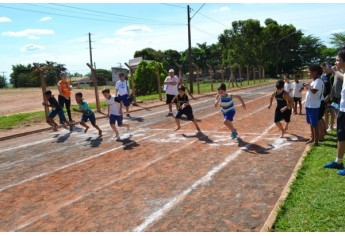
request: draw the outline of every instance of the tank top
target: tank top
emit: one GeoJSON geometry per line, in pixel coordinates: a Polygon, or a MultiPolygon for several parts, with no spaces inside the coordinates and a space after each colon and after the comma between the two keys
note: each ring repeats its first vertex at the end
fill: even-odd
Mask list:
{"type": "Polygon", "coordinates": [[[280,109],[288,105],[288,101],[285,99],[283,95],[284,95],[285,91],[281,92],[279,95],[276,91],[275,94],[275,98],[277,102],[277,109],[280,109]]]}
{"type": "Polygon", "coordinates": [[[235,110],[234,101],[233,103],[232,95],[230,94],[228,94],[224,97],[221,96],[220,101],[220,107],[222,112],[225,113],[226,113],[231,110],[235,110]]]}
{"type": "Polygon", "coordinates": [[[67,81],[60,80],[58,83],[58,84],[60,87],[61,91],[64,96],[69,97],[71,96],[70,87],[69,89],[70,83],[67,81]]]}

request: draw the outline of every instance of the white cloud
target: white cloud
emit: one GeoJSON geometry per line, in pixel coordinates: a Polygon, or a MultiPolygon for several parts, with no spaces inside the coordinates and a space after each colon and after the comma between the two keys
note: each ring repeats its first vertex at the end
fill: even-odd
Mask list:
{"type": "Polygon", "coordinates": [[[328,34],[341,33],[345,31],[344,29],[343,29],[339,29],[335,30],[330,31],[330,33],[328,34]]]}
{"type": "Polygon", "coordinates": [[[52,19],[51,17],[43,17],[39,20],[42,21],[48,21],[52,19]]]}
{"type": "Polygon", "coordinates": [[[146,32],[150,32],[152,31],[151,28],[150,28],[146,26],[134,25],[130,25],[132,26],[127,26],[120,29],[116,31],[116,34],[121,35],[135,35],[137,33],[146,32]]]}
{"type": "Polygon", "coordinates": [[[14,32],[13,31],[3,32],[2,35],[12,37],[27,37],[30,39],[36,39],[40,38],[37,36],[42,35],[51,35],[55,33],[53,30],[45,29],[26,29],[26,30],[14,32]]]}
{"type": "Polygon", "coordinates": [[[228,7],[222,7],[218,10],[220,11],[221,11],[221,12],[230,10],[230,8],[228,7]]]}
{"type": "Polygon", "coordinates": [[[44,47],[40,45],[37,45],[29,44],[27,45],[26,45],[20,49],[21,52],[30,51],[42,50],[44,47]]]}
{"type": "Polygon", "coordinates": [[[11,22],[12,20],[10,18],[6,17],[0,17],[0,22],[11,22]]]}

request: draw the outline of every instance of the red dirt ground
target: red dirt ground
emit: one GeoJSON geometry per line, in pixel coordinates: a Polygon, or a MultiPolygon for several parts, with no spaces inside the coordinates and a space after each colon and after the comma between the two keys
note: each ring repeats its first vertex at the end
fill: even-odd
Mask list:
{"type": "MultiPolygon", "coordinates": [[[[103,137],[97,137],[97,131],[91,127],[86,135],[79,126],[71,133],[63,129],[55,133],[50,131],[6,141],[0,142],[0,231],[152,231],[156,232],[165,231],[207,231],[260,231],[287,182],[305,147],[305,140],[308,136],[305,116],[293,115],[289,130],[284,138],[279,138],[280,134],[273,123],[274,109],[267,109],[273,85],[237,91],[247,103],[247,110],[237,107],[234,125],[238,129],[240,138],[234,140],[229,137],[229,132],[222,123],[222,114],[213,107],[213,96],[192,100],[193,112],[204,134],[196,134],[194,125],[190,122],[181,121],[182,129],[177,132],[173,131],[176,125],[173,118],[166,117],[167,107],[150,108],[133,113],[133,119],[125,121],[131,125],[133,137],[116,142],[106,119],[96,121],[104,131],[103,137]]],[[[125,130],[120,128],[120,132],[124,134],[125,130]]]]}

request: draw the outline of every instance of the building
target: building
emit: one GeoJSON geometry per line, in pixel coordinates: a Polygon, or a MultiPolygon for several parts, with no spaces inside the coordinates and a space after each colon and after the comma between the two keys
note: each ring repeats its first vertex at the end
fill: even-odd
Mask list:
{"type": "Polygon", "coordinates": [[[111,68],[112,74],[112,79],[111,83],[109,80],[107,83],[107,85],[115,85],[116,83],[119,79],[119,75],[120,73],[124,73],[125,77],[128,77],[129,71],[128,69],[120,67],[113,67],[111,68]]]}

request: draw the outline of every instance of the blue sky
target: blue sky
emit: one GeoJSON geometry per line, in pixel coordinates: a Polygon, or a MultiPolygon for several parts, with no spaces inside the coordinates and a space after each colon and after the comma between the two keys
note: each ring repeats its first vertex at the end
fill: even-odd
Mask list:
{"type": "Polygon", "coordinates": [[[8,79],[13,64],[26,64],[34,62],[43,62],[47,60],[65,64],[69,72],[89,73],[89,69],[86,65],[90,60],[88,46],[88,33],[92,33],[93,60],[98,68],[106,69],[123,64],[132,58],[135,51],[148,47],[158,50],[174,49],[181,52],[188,47],[187,24],[187,4],[192,8],[191,17],[192,46],[205,42],[209,45],[216,42],[219,34],[231,26],[231,22],[237,20],[255,19],[260,20],[262,25],[265,19],[272,18],[280,24],[292,24],[299,29],[306,35],[312,35],[318,37],[329,46],[330,35],[335,32],[345,32],[345,26],[341,20],[344,14],[345,4],[339,3],[242,3],[221,2],[217,3],[206,3],[195,16],[194,15],[203,3],[192,2],[180,3],[173,2],[157,3],[78,3],[72,4],[65,2],[50,4],[42,2],[22,3],[1,2],[0,7],[0,73],[4,72],[8,79]]]}

